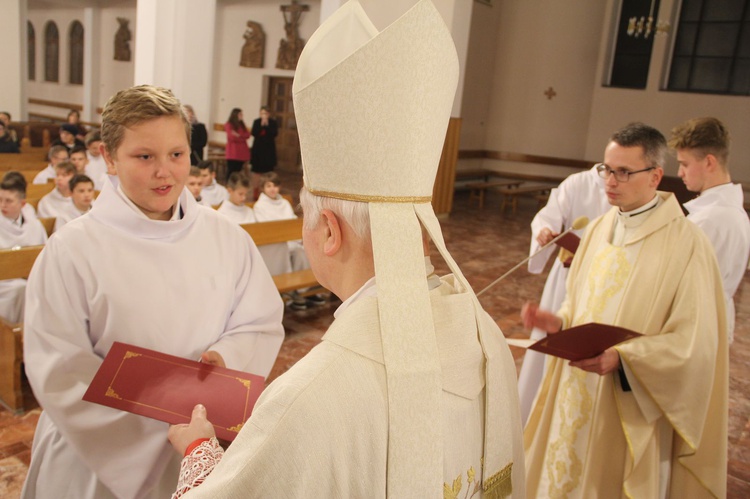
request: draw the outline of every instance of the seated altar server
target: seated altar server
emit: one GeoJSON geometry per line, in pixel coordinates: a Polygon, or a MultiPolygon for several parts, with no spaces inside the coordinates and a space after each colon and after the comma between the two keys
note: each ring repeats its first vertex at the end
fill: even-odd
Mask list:
{"type": "Polygon", "coordinates": [[[83,401],[82,396],[115,340],[267,377],[283,340],[282,302],[254,244],[245,232],[210,208],[199,206],[184,185],[190,168],[190,125],[181,105],[169,90],[145,85],[122,90],[109,99],[101,116],[105,161],[118,172],[119,187],[108,181],[89,214],[72,220],[50,240],[31,271],[26,296],[24,356],[28,378],[42,409],[33,443],[30,467],[22,498],[164,498],[174,491],[179,464],[167,440],[168,424],[83,401]]]}
{"type": "Polygon", "coordinates": [[[217,211],[238,224],[253,223],[257,222],[253,209],[246,205],[247,195],[250,189],[250,179],[241,173],[233,172],[229,177],[227,184],[228,198],[222,202],[217,211]]]}
{"type": "Polygon", "coordinates": [[[59,213],[55,218],[54,232],[58,231],[66,224],[72,220],[89,212],[92,206],[94,199],[94,182],[87,175],[79,174],[73,177],[69,183],[71,194],[71,205],[67,211],[59,213]]]}
{"type": "MultiPolygon", "coordinates": [[[[9,171],[0,184],[0,210],[2,214],[0,218],[0,249],[40,245],[45,244],[47,237],[45,229],[33,212],[27,212],[23,209],[26,204],[26,182],[22,175],[13,175],[9,171]]],[[[11,323],[17,323],[23,321],[24,295],[26,284],[26,279],[11,279],[0,281],[0,317],[11,323]]]]}
{"type": "Polygon", "coordinates": [[[38,204],[37,211],[39,217],[48,218],[62,216],[70,211],[73,205],[70,187],[70,181],[76,174],[76,167],[71,161],[62,161],[55,166],[56,177],[54,178],[55,188],[47,194],[41,198],[38,204]]]}
{"type": "Polygon", "coordinates": [[[203,185],[201,193],[202,196],[205,200],[205,202],[212,206],[218,206],[229,197],[227,189],[216,181],[216,172],[214,164],[212,161],[206,160],[198,163],[198,167],[200,171],[203,185]]]}
{"type": "Polygon", "coordinates": [[[317,279],[344,300],[322,342],[265,390],[239,435],[214,468],[222,452],[210,432],[204,408],[196,407],[191,424],[171,427],[171,439],[180,452],[191,449],[184,460],[178,496],[216,498],[243,497],[445,497],[524,497],[524,473],[515,366],[501,331],[485,312],[447,250],[430,200],[457,83],[458,61],[450,34],[432,2],[422,0],[379,33],[356,0],[347,2],[317,29],[302,52],[292,88],[303,159],[304,187],[300,195],[304,214],[304,244],[317,279]],[[454,273],[441,279],[428,279],[425,270],[422,225],[454,273]],[[386,126],[396,117],[403,126],[386,126]],[[331,115],[329,108],[345,111],[331,115]]]}
{"type": "Polygon", "coordinates": [[[569,272],[566,299],[556,314],[526,303],[521,313],[526,327],[537,327],[552,335],[564,328],[594,322],[623,327],[644,335],[607,349],[597,357],[571,362],[556,357],[551,358],[524,432],[529,497],[568,497],[699,498],[726,497],[728,356],[724,302],[719,271],[709,240],[697,226],[686,219],[673,193],[657,192],[667,149],[666,141],[660,131],[637,122],[614,132],[604,152],[604,162],[598,165],[612,209],[588,225],[569,272]]]}

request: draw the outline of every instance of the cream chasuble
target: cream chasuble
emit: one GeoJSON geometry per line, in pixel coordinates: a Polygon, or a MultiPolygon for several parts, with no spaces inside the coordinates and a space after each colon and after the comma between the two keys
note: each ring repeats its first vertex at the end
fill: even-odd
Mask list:
{"type": "Polygon", "coordinates": [[[595,321],[626,327],[646,335],[616,346],[633,391],[623,392],[617,372],[601,376],[570,367],[566,360],[552,358],[524,435],[527,464],[527,489],[530,497],[619,497],[642,498],[724,497],[726,481],[727,353],[724,328],[723,298],[717,265],[707,238],[685,219],[673,195],[660,192],[657,206],[615,227],[619,209],[614,208],[590,227],[577,253],[568,282],[568,297],[559,312],[566,326],[595,321]],[[666,455],[667,467],[661,464],[666,455]]]}

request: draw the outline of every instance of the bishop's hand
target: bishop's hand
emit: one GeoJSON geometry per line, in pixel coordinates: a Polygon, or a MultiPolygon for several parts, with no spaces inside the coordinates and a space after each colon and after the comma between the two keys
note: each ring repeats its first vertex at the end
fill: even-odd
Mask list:
{"type": "Polygon", "coordinates": [[[168,438],[177,452],[181,455],[184,455],[186,450],[193,442],[203,439],[209,439],[215,436],[215,431],[212,424],[207,419],[207,412],[205,408],[201,403],[194,407],[189,424],[179,424],[170,426],[168,433],[168,438]]]}

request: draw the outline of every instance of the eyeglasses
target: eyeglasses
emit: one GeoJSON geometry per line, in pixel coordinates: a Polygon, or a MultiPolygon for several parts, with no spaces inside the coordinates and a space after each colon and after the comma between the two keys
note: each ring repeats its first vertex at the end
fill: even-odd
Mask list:
{"type": "Polygon", "coordinates": [[[655,166],[650,167],[640,170],[634,171],[630,171],[622,169],[618,170],[614,170],[602,163],[596,164],[596,170],[599,176],[604,179],[608,179],[610,174],[614,175],[615,181],[623,183],[628,182],[631,175],[652,170],[656,168],[655,166]]]}

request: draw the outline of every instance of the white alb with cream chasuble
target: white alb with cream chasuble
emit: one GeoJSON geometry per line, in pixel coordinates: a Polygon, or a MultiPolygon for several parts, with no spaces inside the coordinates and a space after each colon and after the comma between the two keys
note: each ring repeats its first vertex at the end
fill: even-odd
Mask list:
{"type": "Polygon", "coordinates": [[[186,188],[180,196],[178,212],[171,222],[149,220],[108,181],[91,212],[68,223],[48,243],[34,266],[27,289],[24,348],[26,370],[35,394],[44,409],[36,431],[24,498],[168,497],[175,488],[179,460],[166,438],[168,424],[80,400],[113,342],[120,341],[195,360],[208,349],[220,352],[228,367],[267,376],[275,360],[283,338],[282,302],[254,244],[243,230],[211,209],[199,206],[186,188]]]}
{"type": "Polygon", "coordinates": [[[725,320],[719,272],[709,241],[695,225],[687,221],[672,194],[659,193],[663,202],[645,214],[648,218],[617,247],[609,243],[618,207],[591,224],[579,248],[568,279],[568,295],[559,313],[566,326],[600,320],[637,331],[646,335],[616,346],[633,391],[623,392],[617,372],[601,376],[570,367],[566,361],[552,357],[524,433],[527,468],[527,489],[530,497],[612,497],[655,498],[660,496],[660,460],[665,452],[671,468],[669,498],[724,497],[726,489],[727,385],[727,346],[724,332],[725,320]],[[671,438],[675,447],[659,448],[671,438]]]}
{"type": "MultiPolygon", "coordinates": [[[[388,446],[387,387],[378,315],[378,299],[370,293],[365,293],[339,314],[319,345],[267,388],[258,401],[250,419],[207,479],[182,497],[186,498],[287,498],[310,497],[355,498],[386,497],[386,461],[388,446]]],[[[450,275],[430,294],[440,359],[442,386],[440,426],[444,437],[439,447],[443,455],[443,497],[469,498],[481,484],[484,436],[482,431],[468,432],[467,428],[484,428],[486,396],[500,402],[515,398],[515,370],[501,332],[493,320],[486,314],[479,316],[493,343],[484,346],[501,354],[505,362],[494,364],[503,383],[490,395],[485,390],[485,361],[477,334],[477,322],[471,294],[454,288],[457,284],[450,275]]],[[[518,482],[513,482],[514,497],[523,497],[523,460],[519,432],[517,441],[502,442],[508,449],[513,448],[514,466],[508,470],[518,482]]],[[[490,423],[507,431],[520,426],[517,410],[511,402],[497,413],[497,419],[490,423]]]]}
{"type": "MultiPolygon", "coordinates": [[[[552,190],[547,205],[537,213],[531,223],[531,242],[529,256],[541,249],[536,239],[542,229],[547,228],[556,234],[569,229],[577,218],[584,216],[591,221],[607,212],[611,206],[607,199],[604,188],[604,181],[593,167],[586,171],[574,174],[568,177],[556,188],[552,190]]],[[[527,350],[524,356],[518,384],[522,418],[524,425],[528,417],[544,373],[545,355],[532,350],[527,350]]],[[[560,258],[556,258],[548,275],[539,304],[540,308],[557,312],[565,297],[565,284],[568,272],[560,258]]],[[[535,274],[541,273],[550,257],[559,250],[557,244],[553,244],[528,261],[528,272],[535,274]]],[[[539,340],[546,336],[544,332],[535,327],[531,333],[531,339],[539,340]]],[[[580,237],[584,234],[584,229],[571,231],[580,237]]]]}
{"type": "MultiPolygon", "coordinates": [[[[45,229],[32,210],[23,209],[21,215],[23,223],[19,225],[14,221],[0,215],[0,249],[9,249],[20,246],[21,247],[41,245],[46,244],[47,236],[45,229]]],[[[26,279],[10,279],[0,281],[0,317],[11,323],[17,323],[23,321],[24,297],[26,279]]]]}

